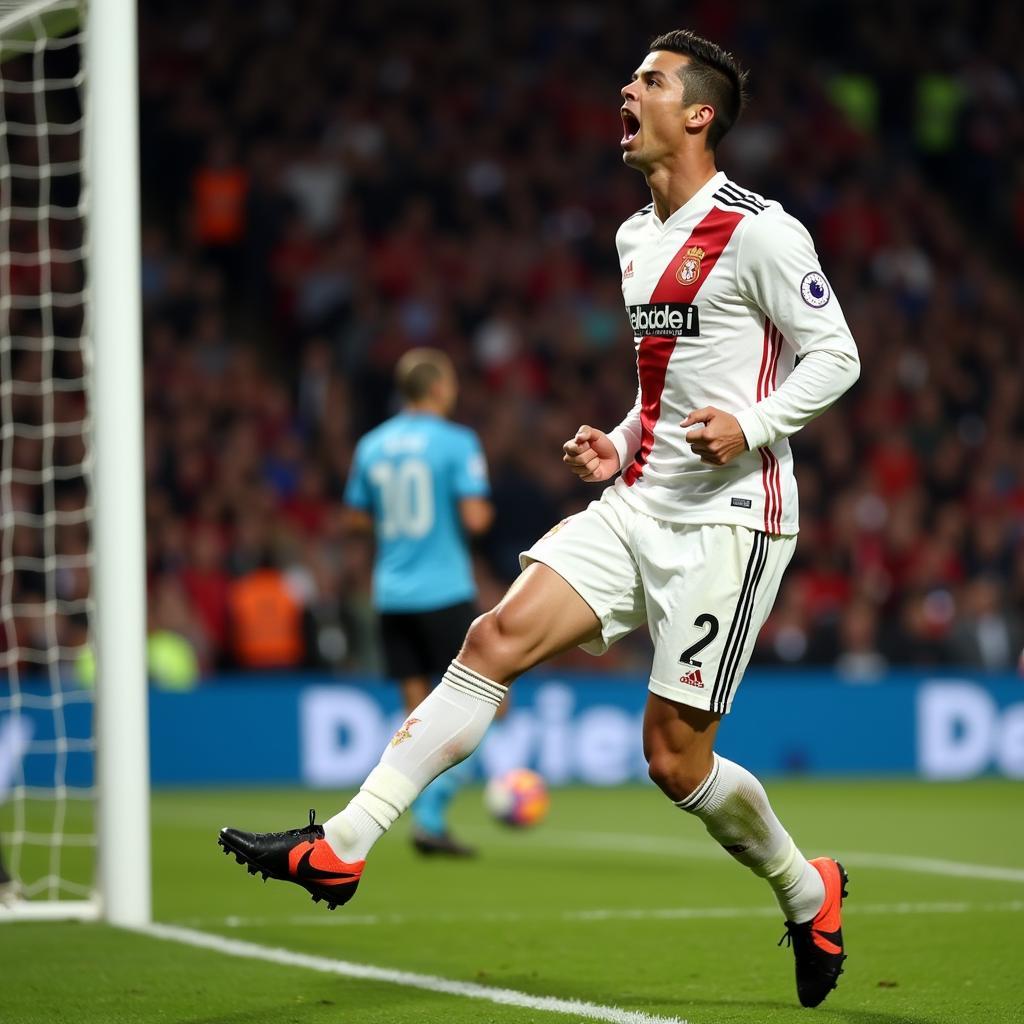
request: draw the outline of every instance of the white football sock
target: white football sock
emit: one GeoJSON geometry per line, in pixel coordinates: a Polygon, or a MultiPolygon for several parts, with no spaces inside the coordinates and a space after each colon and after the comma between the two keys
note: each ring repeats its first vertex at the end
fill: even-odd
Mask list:
{"type": "Polygon", "coordinates": [[[758,779],[741,766],[715,754],[711,772],[694,792],[675,805],[701,819],[710,835],[737,860],[768,881],[787,920],[797,923],[809,921],[818,913],[825,899],[824,883],[817,870],[804,858],[770,806],[766,792],[758,779]]]}
{"type": "Polygon", "coordinates": [[[344,861],[363,860],[374,843],[410,805],[419,793],[442,772],[465,759],[478,746],[493,718],[507,688],[456,662],[452,662],[439,685],[412,711],[392,738],[381,759],[347,807],[324,824],[325,837],[336,854],[344,861]]]}

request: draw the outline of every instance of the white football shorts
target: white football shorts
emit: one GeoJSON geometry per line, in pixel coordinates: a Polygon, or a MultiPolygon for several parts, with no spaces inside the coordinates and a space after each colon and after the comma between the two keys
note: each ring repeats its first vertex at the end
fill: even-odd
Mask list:
{"type": "Polygon", "coordinates": [[[559,523],[519,558],[522,569],[534,562],[544,563],[564,578],[583,598],[601,621],[601,636],[580,646],[596,656],[646,621],[655,647],[649,690],[672,701],[727,715],[758,635],[774,603],[783,574],[796,548],[797,535],[775,536],[743,526],[726,524],[678,524],[656,519],[634,509],[610,486],[585,510],[559,523]]]}

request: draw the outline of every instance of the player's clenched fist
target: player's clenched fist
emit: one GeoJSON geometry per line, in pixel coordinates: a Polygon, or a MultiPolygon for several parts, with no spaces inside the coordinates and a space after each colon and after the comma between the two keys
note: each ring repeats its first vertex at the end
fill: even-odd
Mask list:
{"type": "Polygon", "coordinates": [[[563,460],[578,477],[587,482],[601,482],[609,479],[619,470],[619,455],[612,443],[604,432],[583,424],[577,431],[575,436],[563,445],[563,460]]]}
{"type": "Polygon", "coordinates": [[[736,417],[729,413],[713,407],[705,407],[692,412],[681,422],[681,426],[686,427],[699,424],[696,428],[687,432],[684,438],[704,463],[717,466],[722,466],[747,449],[746,439],[736,417]]]}

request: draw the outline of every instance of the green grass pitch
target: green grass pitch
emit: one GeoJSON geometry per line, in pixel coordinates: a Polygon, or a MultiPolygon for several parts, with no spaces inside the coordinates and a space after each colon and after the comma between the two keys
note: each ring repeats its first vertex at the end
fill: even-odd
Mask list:
{"type": "MultiPolygon", "coordinates": [[[[791,952],[775,947],[783,927],[767,888],[715,848],[696,821],[673,810],[651,787],[555,790],[550,820],[531,832],[511,832],[487,820],[478,789],[460,795],[454,818],[458,831],[481,847],[479,860],[461,863],[417,860],[409,847],[405,822],[378,845],[355,901],[332,914],[290,885],[260,882],[219,852],[214,840],[221,824],[266,829],[301,826],[311,796],[299,791],[208,791],[155,793],[153,820],[156,919],[262,945],[541,995],[576,999],[704,1024],[814,1021],[818,1024],[997,1024],[1024,1021],[1024,785],[992,780],[959,785],[880,782],[776,782],[768,787],[779,812],[807,854],[845,854],[852,881],[844,929],[851,958],[838,990],[816,1011],[796,1005],[791,952]],[[961,865],[991,865],[1009,869],[1000,880],[961,865]]],[[[0,1019],[7,1024],[195,1022],[205,1024],[496,1022],[561,1021],[571,1017],[233,957],[94,924],[0,924],[0,1019]]],[[[344,795],[320,793],[311,798],[323,818],[340,806],[344,795]]]]}

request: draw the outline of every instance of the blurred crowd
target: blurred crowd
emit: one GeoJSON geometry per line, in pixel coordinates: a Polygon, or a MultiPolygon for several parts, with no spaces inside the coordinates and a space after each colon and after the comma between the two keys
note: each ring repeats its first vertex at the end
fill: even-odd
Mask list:
{"type": "MultiPolygon", "coordinates": [[[[517,552],[596,494],[563,470],[560,446],[581,421],[611,429],[631,405],[636,388],[633,345],[622,306],[613,236],[620,221],[650,200],[641,177],[620,164],[619,92],[656,33],[685,24],[732,49],[751,70],[752,104],[720,150],[719,165],[744,186],[780,201],[808,226],[861,349],[863,376],[853,392],[794,439],[803,526],[796,557],[755,653],[755,663],[833,665],[851,679],[869,680],[900,664],[1016,669],[1024,637],[1024,437],[1021,353],[1024,319],[1010,271],[1024,244],[1024,9],[1011,3],[909,3],[892,9],[846,1],[823,5],[695,2],[684,13],[671,3],[482,5],[456,0],[426,5],[263,1],[171,7],[142,0],[140,30],[148,569],[151,629],[186,639],[201,670],[309,665],[372,671],[380,665],[369,594],[372,550],[345,532],[340,500],[355,441],[395,409],[390,373],[403,350],[426,343],[451,352],[462,378],[458,418],[480,431],[489,461],[498,519],[476,556],[483,606],[494,602],[517,571],[517,552]]],[[[567,662],[599,669],[647,667],[647,639],[623,642],[600,662],[570,654],[567,662]]]]}

